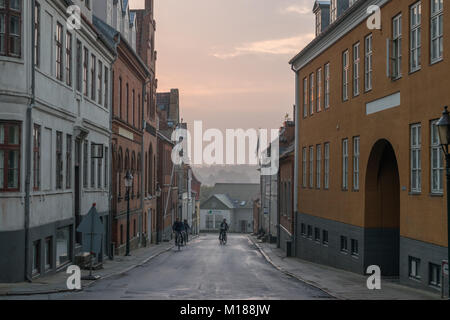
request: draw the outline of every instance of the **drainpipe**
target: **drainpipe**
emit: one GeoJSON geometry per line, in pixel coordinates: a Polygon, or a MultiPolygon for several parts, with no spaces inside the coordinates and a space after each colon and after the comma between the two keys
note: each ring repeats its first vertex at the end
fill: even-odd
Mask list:
{"type": "Polygon", "coordinates": [[[25,205],[24,203],[25,211],[24,221],[25,237],[25,279],[30,282],[32,281],[28,270],[30,266],[29,251],[29,226],[30,222],[31,182],[31,150],[32,132],[31,128],[32,124],[32,109],[35,104],[35,52],[34,48],[35,38],[34,28],[35,14],[35,0],[31,0],[31,59],[30,63],[31,69],[31,96],[30,103],[28,106],[26,116],[26,142],[25,151],[26,153],[25,158],[26,162],[25,185],[25,205]]]}
{"type": "MultiPolygon", "coordinates": [[[[147,94],[146,90],[146,86],[151,83],[152,79],[149,73],[149,79],[143,83],[141,104],[142,104],[141,112],[142,118],[142,132],[143,132],[141,148],[141,175],[143,172],[146,176],[147,172],[145,170],[145,157],[144,138],[147,124],[144,118],[145,116],[145,101],[147,94]]],[[[144,204],[145,186],[145,176],[142,174],[140,183],[141,185],[141,207],[144,211],[144,204]]],[[[144,226],[144,222],[142,218],[142,223],[140,227],[141,236],[143,234],[144,226]]],[[[151,230],[148,230],[147,234],[151,234],[151,230]]],[[[145,246],[148,244],[146,242],[145,246]]],[[[155,148],[156,150],[156,145],[155,148]]],[[[158,229],[157,232],[158,234],[158,229]]],[[[157,241],[158,243],[158,238],[157,241]]]]}
{"type": "Polygon", "coordinates": [[[291,65],[291,69],[295,72],[295,104],[296,108],[295,117],[295,150],[294,173],[294,230],[292,240],[293,238],[293,245],[294,251],[293,249],[294,256],[297,256],[297,236],[298,222],[297,224],[298,216],[298,189],[299,167],[299,132],[300,118],[299,101],[300,97],[299,88],[299,72],[294,69],[293,65],[291,65]]]}

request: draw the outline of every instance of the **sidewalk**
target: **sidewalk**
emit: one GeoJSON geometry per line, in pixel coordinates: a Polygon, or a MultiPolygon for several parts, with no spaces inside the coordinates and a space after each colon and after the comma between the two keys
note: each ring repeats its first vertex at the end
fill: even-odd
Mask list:
{"type": "MultiPolygon", "coordinates": [[[[173,247],[173,241],[169,242],[164,242],[158,245],[152,245],[148,247],[140,248],[132,251],[130,256],[115,256],[113,260],[105,259],[102,269],[93,271],[93,275],[99,275],[100,279],[104,279],[127,272],[138,266],[143,264],[165,252],[170,251],[173,247]]],[[[62,271],[40,278],[38,278],[31,283],[25,282],[0,284],[0,296],[26,296],[31,295],[56,293],[72,291],[67,289],[66,282],[69,275],[63,269],[62,271]]],[[[91,286],[96,281],[90,281],[82,280],[82,289],[91,286]]],[[[82,277],[89,274],[89,270],[82,270],[82,277]]]]}
{"type": "Polygon", "coordinates": [[[381,286],[381,290],[369,290],[366,286],[367,277],[362,275],[310,262],[296,258],[287,258],[285,253],[273,244],[264,243],[252,236],[248,237],[255,245],[269,263],[282,272],[297,279],[322,290],[334,297],[343,300],[440,300],[440,295],[439,291],[435,294],[401,285],[390,280],[382,279],[381,286]]]}

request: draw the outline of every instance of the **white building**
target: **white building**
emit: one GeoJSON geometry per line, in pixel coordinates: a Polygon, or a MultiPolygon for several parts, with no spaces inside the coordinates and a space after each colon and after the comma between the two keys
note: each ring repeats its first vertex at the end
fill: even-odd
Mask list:
{"type": "Polygon", "coordinates": [[[114,59],[113,51],[92,27],[92,0],[87,0],[0,0],[0,254],[0,282],[18,282],[61,269],[69,263],[80,250],[81,237],[74,230],[94,202],[103,219],[106,234],[103,243],[106,250],[108,241],[109,187],[110,157],[98,158],[94,156],[109,155],[110,136],[111,66],[114,59]],[[71,2],[80,7],[82,16],[80,28],[72,30],[67,23],[69,15],[66,11],[71,2]]]}

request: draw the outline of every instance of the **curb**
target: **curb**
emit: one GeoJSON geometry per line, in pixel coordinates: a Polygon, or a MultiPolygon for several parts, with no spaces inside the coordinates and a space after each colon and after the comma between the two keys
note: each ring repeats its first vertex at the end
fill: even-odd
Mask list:
{"type": "Polygon", "coordinates": [[[126,269],[110,274],[104,276],[95,281],[90,281],[84,284],[80,290],[60,289],[42,291],[22,292],[16,292],[18,293],[12,292],[0,293],[0,297],[15,296],[24,296],[41,295],[48,294],[63,293],[70,292],[74,293],[83,291],[84,288],[88,288],[94,283],[100,280],[106,279],[111,277],[125,273],[137,267],[142,265],[164,253],[165,253],[173,249],[175,247],[172,245],[167,248],[161,251],[156,253],[137,264],[131,266],[126,269]]]}
{"type": "Polygon", "coordinates": [[[320,286],[317,283],[310,281],[298,276],[295,274],[286,270],[274,263],[272,259],[271,259],[257,242],[250,236],[248,236],[252,243],[257,247],[259,251],[267,261],[268,262],[275,268],[281,272],[289,276],[309,285],[326,293],[332,297],[339,300],[348,300],[347,298],[339,296],[331,292],[327,289],[320,286]]]}

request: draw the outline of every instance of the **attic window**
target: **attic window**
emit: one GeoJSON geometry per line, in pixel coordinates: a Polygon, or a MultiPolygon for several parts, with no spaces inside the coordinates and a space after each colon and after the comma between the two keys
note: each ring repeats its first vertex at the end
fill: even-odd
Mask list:
{"type": "Polygon", "coordinates": [[[333,23],[337,18],[337,0],[331,0],[330,9],[330,22],[333,23]]]}

